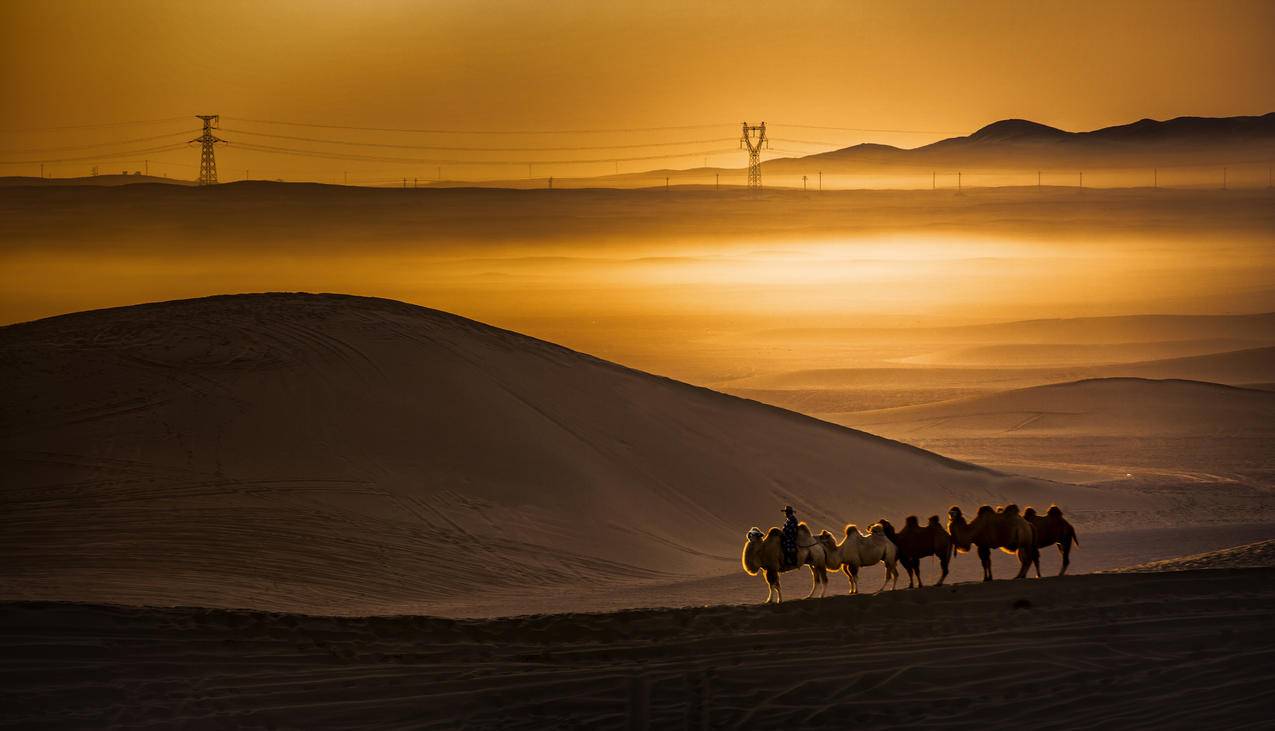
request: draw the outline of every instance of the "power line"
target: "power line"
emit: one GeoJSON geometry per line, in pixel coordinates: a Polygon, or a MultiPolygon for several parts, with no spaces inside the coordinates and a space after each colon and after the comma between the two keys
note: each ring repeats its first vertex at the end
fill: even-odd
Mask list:
{"type": "Polygon", "coordinates": [[[300,141],[359,147],[372,147],[397,149],[478,152],[539,152],[562,151],[589,151],[659,147],[667,147],[696,144],[711,144],[735,141],[735,137],[631,144],[591,146],[527,147],[464,147],[429,145],[410,145],[342,140],[271,134],[226,128],[221,128],[222,132],[285,140],[300,141]]]}
{"type": "Polygon", "coordinates": [[[112,147],[120,145],[139,143],[191,134],[189,130],[176,132],[160,135],[107,142],[70,146],[46,148],[0,150],[4,154],[25,154],[49,152],[58,152],[91,149],[105,147],[112,147]]]}
{"type": "Polygon", "coordinates": [[[963,132],[931,130],[892,129],[872,128],[854,128],[810,125],[779,123],[771,123],[773,127],[787,127],[803,129],[865,133],[927,134],[925,135],[940,134],[962,135],[967,133],[963,132]]]}
{"type": "Polygon", "coordinates": [[[0,132],[10,133],[51,131],[130,126],[137,126],[157,124],[186,120],[188,116],[178,116],[169,118],[149,120],[139,120],[62,126],[42,127],[20,128],[0,130],[0,132]]]}
{"type": "Polygon", "coordinates": [[[186,148],[186,143],[142,149],[71,158],[51,159],[39,159],[15,161],[9,160],[0,160],[0,165],[19,165],[49,163],[61,163],[95,161],[153,153],[173,151],[186,148]]]}
{"type": "Polygon", "coordinates": [[[591,159],[545,160],[491,160],[412,158],[364,155],[312,150],[304,150],[247,143],[235,143],[236,149],[241,150],[328,159],[413,164],[452,165],[488,165],[492,166],[515,165],[554,165],[629,162],[684,158],[731,153],[737,150],[727,148],[723,149],[630,157],[615,157],[591,159]]]}
{"type": "Polygon", "coordinates": [[[635,128],[585,129],[533,130],[479,130],[364,127],[345,125],[322,124],[226,117],[227,121],[301,127],[362,131],[468,135],[518,135],[561,134],[593,134],[626,133],[705,129],[729,126],[733,123],[671,126],[635,128]]]}

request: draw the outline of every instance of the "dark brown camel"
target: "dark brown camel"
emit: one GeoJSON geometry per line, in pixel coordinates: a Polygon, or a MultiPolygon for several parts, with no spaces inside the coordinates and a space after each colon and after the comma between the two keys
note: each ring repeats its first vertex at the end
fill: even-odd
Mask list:
{"type": "Polygon", "coordinates": [[[884,519],[877,521],[883,526],[886,536],[898,546],[898,559],[908,573],[909,579],[909,588],[912,588],[914,575],[917,587],[923,587],[920,569],[920,560],[925,557],[936,556],[939,560],[942,574],[935,585],[942,585],[949,572],[949,564],[952,553],[952,539],[948,532],[941,526],[939,516],[930,516],[928,525],[921,527],[917,516],[906,517],[904,528],[896,533],[892,525],[884,519]]]}
{"type": "Polygon", "coordinates": [[[984,581],[992,581],[991,550],[999,548],[1007,553],[1016,554],[1020,562],[1020,570],[1015,578],[1025,578],[1032,563],[1038,555],[1034,527],[1020,515],[1018,507],[1012,504],[996,510],[986,505],[980,507],[974,521],[967,523],[959,507],[953,506],[949,511],[948,529],[958,552],[968,551],[973,546],[978,546],[978,554],[982,564],[984,581]]]}
{"type": "Polygon", "coordinates": [[[1031,523],[1035,531],[1036,556],[1033,561],[1038,578],[1041,577],[1039,549],[1057,544],[1062,560],[1059,576],[1064,575],[1069,565],[1069,557],[1073,542],[1078,546],[1078,539],[1074,527],[1063,517],[1061,509],[1055,505],[1051,505],[1044,516],[1037,515],[1035,508],[1029,507],[1023,513],[1024,519],[1031,523]]]}

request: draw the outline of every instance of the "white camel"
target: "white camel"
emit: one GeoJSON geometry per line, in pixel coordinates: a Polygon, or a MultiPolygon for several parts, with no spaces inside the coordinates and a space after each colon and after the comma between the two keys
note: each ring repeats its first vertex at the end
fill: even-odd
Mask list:
{"type": "Polygon", "coordinates": [[[899,575],[896,565],[897,557],[897,547],[885,534],[883,526],[879,523],[871,525],[868,534],[861,534],[855,524],[845,526],[845,538],[835,546],[836,556],[828,563],[839,563],[847,575],[850,594],[858,594],[858,568],[874,565],[879,562],[884,562],[886,571],[885,580],[877,593],[884,590],[892,578],[896,589],[899,575]]]}

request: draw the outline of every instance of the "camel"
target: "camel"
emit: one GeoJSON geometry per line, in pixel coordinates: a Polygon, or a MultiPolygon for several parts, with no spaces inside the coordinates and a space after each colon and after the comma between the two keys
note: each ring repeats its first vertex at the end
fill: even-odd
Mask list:
{"type": "Polygon", "coordinates": [[[769,589],[766,604],[783,602],[778,574],[806,565],[810,566],[813,582],[811,591],[806,598],[812,598],[817,590],[822,587],[821,597],[826,595],[828,572],[840,570],[840,562],[834,558],[836,544],[833,535],[826,530],[813,537],[809,528],[804,522],[799,524],[797,534],[797,562],[793,565],[786,565],[783,560],[782,531],[774,526],[765,534],[756,526],[748,531],[741,558],[744,570],[751,576],[763,573],[769,589]]]}
{"type": "Polygon", "coordinates": [[[858,594],[858,571],[860,567],[870,566],[884,561],[886,572],[885,580],[877,593],[882,592],[892,577],[897,588],[898,574],[896,565],[897,549],[894,543],[885,535],[883,526],[879,523],[871,526],[867,535],[861,534],[856,526],[852,524],[845,527],[845,538],[835,546],[837,560],[847,576],[850,594],[858,594]]]}
{"type": "Polygon", "coordinates": [[[980,507],[974,521],[967,523],[959,507],[953,506],[949,511],[948,531],[958,552],[966,552],[975,544],[982,564],[984,581],[992,581],[991,550],[996,548],[1018,556],[1021,568],[1015,578],[1025,578],[1032,562],[1038,554],[1033,526],[1019,514],[1018,506],[1012,504],[996,510],[986,505],[980,507]]]}
{"type": "Polygon", "coordinates": [[[1039,516],[1031,506],[1024,511],[1023,517],[1035,528],[1036,555],[1033,561],[1037,577],[1041,577],[1039,549],[1057,544],[1062,560],[1062,564],[1058,576],[1064,576],[1069,565],[1069,556],[1073,542],[1078,546],[1078,539],[1074,527],[1063,517],[1061,509],[1054,504],[1047,509],[1045,516],[1039,516]]]}
{"type": "Polygon", "coordinates": [[[923,587],[920,569],[920,559],[929,556],[936,556],[939,560],[942,573],[936,584],[941,586],[949,573],[949,564],[952,553],[952,543],[951,536],[940,524],[939,516],[930,516],[927,526],[921,527],[917,516],[906,517],[904,529],[896,533],[892,525],[885,518],[878,521],[883,527],[885,535],[897,545],[898,559],[909,575],[909,588],[913,588],[913,578],[915,574],[916,586],[923,587]]]}

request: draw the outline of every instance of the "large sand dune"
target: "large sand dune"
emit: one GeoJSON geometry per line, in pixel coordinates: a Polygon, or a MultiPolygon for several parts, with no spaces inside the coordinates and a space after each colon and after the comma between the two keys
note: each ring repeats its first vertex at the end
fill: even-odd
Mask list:
{"type": "Polygon", "coordinates": [[[460,621],[422,617],[338,618],[202,609],[156,609],[76,604],[0,603],[0,667],[8,677],[1,727],[270,727],[553,728],[836,728],[1054,729],[1099,728],[1269,728],[1275,648],[1275,568],[1143,574],[1099,575],[968,585],[758,607],[731,606],[460,621]]]}
{"type": "Polygon", "coordinates": [[[554,596],[567,609],[585,588],[667,582],[732,572],[747,527],[778,523],[780,505],[792,503],[819,528],[987,502],[1062,503],[1081,525],[1095,525],[1143,505],[1145,499],[1001,475],[894,442],[751,402],[649,375],[470,320],[393,301],[331,295],[274,294],[220,297],[88,312],[0,329],[3,400],[3,508],[0,512],[1,595],[10,598],[63,599],[353,613],[418,611],[488,613],[497,605],[513,612],[526,596],[554,596]]]}

